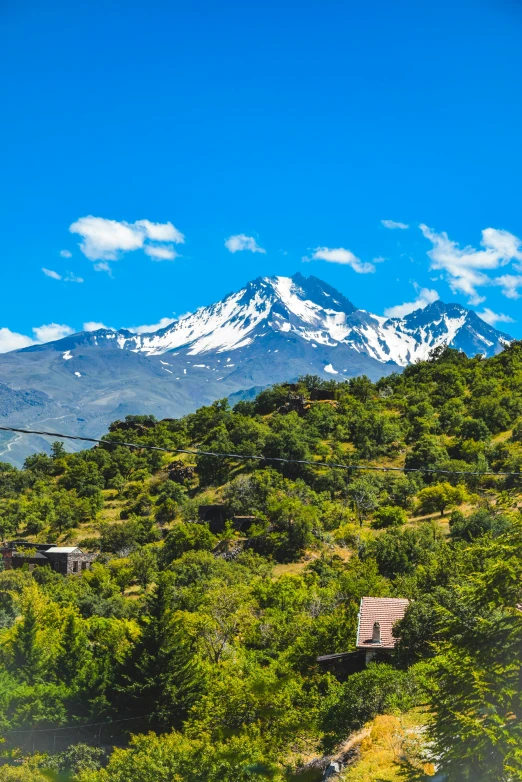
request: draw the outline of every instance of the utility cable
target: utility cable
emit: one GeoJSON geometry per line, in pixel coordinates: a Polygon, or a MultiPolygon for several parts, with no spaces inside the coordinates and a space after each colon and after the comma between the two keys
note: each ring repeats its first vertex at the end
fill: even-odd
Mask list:
{"type": "Polygon", "coordinates": [[[20,730],[2,731],[2,735],[21,734],[28,734],[48,732],[54,732],[66,730],[79,730],[85,728],[105,726],[125,722],[143,720],[155,715],[151,714],[146,715],[103,722],[91,723],[90,724],[62,726],[28,730],[20,730]]]}
{"type": "Polygon", "coordinates": [[[275,457],[229,453],[220,453],[200,450],[167,448],[145,444],[123,442],[54,432],[31,430],[4,426],[0,426],[0,431],[6,431],[24,434],[31,434],[100,444],[118,447],[118,446],[137,449],[144,449],[162,452],[235,459],[251,461],[273,462],[291,464],[307,465],[315,467],[324,467],[332,469],[388,472],[423,473],[471,476],[471,475],[486,476],[498,476],[507,477],[511,476],[522,477],[522,472],[464,471],[448,470],[433,468],[416,468],[346,464],[307,460],[301,460],[279,457],[275,457]]]}

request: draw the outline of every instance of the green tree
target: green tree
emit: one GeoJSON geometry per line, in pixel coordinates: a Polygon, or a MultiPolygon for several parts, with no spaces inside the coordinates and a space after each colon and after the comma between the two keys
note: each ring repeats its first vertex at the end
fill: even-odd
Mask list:
{"type": "Polygon", "coordinates": [[[419,509],[420,513],[427,514],[437,511],[443,516],[445,509],[459,505],[469,500],[470,496],[465,486],[461,484],[454,486],[445,481],[424,488],[418,493],[419,509]]]}
{"type": "Polygon", "coordinates": [[[451,514],[450,521],[450,529],[451,537],[455,540],[462,540],[470,542],[488,533],[490,533],[496,536],[508,531],[510,524],[510,520],[501,514],[491,512],[486,509],[479,509],[467,517],[458,511],[451,514]]]}
{"type": "MultiPolygon", "coordinates": [[[[218,485],[225,483],[228,477],[229,471],[229,459],[217,456],[212,456],[201,454],[196,457],[196,465],[200,480],[201,486],[218,485]]],[[[224,423],[222,423],[212,431],[203,450],[213,453],[222,454],[229,454],[234,452],[234,447],[224,423]]]]}
{"type": "Polygon", "coordinates": [[[443,639],[439,645],[434,680],[435,688],[432,700],[433,717],[431,727],[431,734],[442,771],[450,782],[489,782],[495,780],[506,782],[522,779],[522,722],[519,718],[522,708],[522,614],[517,607],[522,579],[522,527],[519,523],[513,531],[493,543],[487,541],[481,545],[480,556],[485,563],[483,570],[468,575],[458,591],[458,610],[445,610],[441,617],[443,639]]]}
{"type": "Polygon", "coordinates": [[[198,696],[202,685],[202,676],[195,654],[195,641],[190,637],[182,613],[172,610],[172,574],[165,574],[160,578],[156,589],[148,602],[148,610],[141,623],[141,635],[124,664],[120,676],[118,688],[119,695],[131,710],[141,715],[146,714],[151,715],[151,721],[162,727],[180,727],[198,696]]]}
{"type": "Polygon", "coordinates": [[[38,619],[34,605],[31,601],[25,611],[22,619],[16,626],[12,647],[14,669],[19,677],[31,684],[39,681],[42,671],[42,650],[38,643],[38,619]]]}
{"type": "Polygon", "coordinates": [[[448,454],[445,447],[435,435],[423,435],[415,442],[411,451],[407,456],[405,462],[405,467],[419,469],[434,470],[440,467],[441,463],[448,459],[448,454]]]}
{"type": "Polygon", "coordinates": [[[360,524],[362,525],[364,519],[376,509],[379,501],[379,490],[372,478],[368,476],[361,476],[353,480],[348,487],[347,492],[353,503],[360,524]]]}
{"type": "Polygon", "coordinates": [[[348,381],[348,386],[351,394],[358,400],[363,403],[366,403],[370,398],[374,390],[374,386],[367,376],[363,375],[358,377],[352,378],[348,381]]]}
{"type": "Polygon", "coordinates": [[[421,596],[410,602],[403,618],[396,623],[393,628],[393,634],[397,641],[395,649],[396,658],[401,666],[407,667],[420,660],[435,656],[435,641],[440,639],[438,603],[437,596],[428,594],[421,596]]]}
{"type": "Polygon", "coordinates": [[[389,578],[394,578],[400,575],[410,574],[414,572],[418,564],[428,564],[431,557],[436,554],[440,555],[445,545],[439,528],[434,524],[424,524],[416,529],[402,529],[392,527],[369,543],[364,556],[375,558],[381,574],[389,578]]]}
{"type": "Polygon", "coordinates": [[[156,577],[158,569],[158,554],[156,548],[149,546],[144,546],[132,552],[129,557],[133,575],[137,583],[144,588],[148,586],[156,577]]]}
{"type": "Polygon", "coordinates": [[[209,551],[213,549],[217,542],[217,538],[210,532],[208,524],[193,522],[175,524],[166,537],[161,552],[161,562],[168,563],[175,559],[179,558],[182,554],[188,551],[200,551],[204,550],[209,551]]]}
{"type": "Polygon", "coordinates": [[[80,619],[70,610],[65,620],[60,641],[60,646],[55,661],[55,669],[58,680],[69,684],[84,681],[87,674],[87,668],[90,658],[87,635],[82,629],[80,619]]]}

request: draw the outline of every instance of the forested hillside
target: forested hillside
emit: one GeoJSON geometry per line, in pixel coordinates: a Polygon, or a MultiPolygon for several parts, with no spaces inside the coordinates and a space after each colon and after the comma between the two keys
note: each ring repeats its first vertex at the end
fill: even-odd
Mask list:
{"type": "Polygon", "coordinates": [[[118,748],[109,757],[85,747],[48,758],[37,754],[15,766],[0,767],[0,780],[43,781],[41,768],[68,768],[81,782],[249,782],[253,780],[321,780],[326,758],[338,756],[349,737],[367,726],[365,739],[344,757],[343,781],[421,779],[440,772],[448,782],[522,780],[522,514],[522,343],[515,343],[494,358],[485,359],[442,348],[429,360],[372,383],[365,376],[339,383],[307,375],[294,385],[275,385],[232,409],[222,400],[175,421],[135,416],[111,425],[105,444],[71,455],[57,442],[50,455],[30,456],[21,470],[0,463],[0,534],[3,538],[74,545],[99,555],[89,571],[65,577],[44,566],[0,571],[0,732],[6,759],[43,751],[39,739],[48,728],[113,722],[118,748]],[[408,598],[411,604],[395,632],[399,639],[393,656],[339,681],[316,661],[318,656],[355,649],[359,602],[363,596],[408,598]],[[411,470],[379,471],[356,469],[366,465],[411,470]],[[216,458],[212,453],[249,456],[216,458]]]}

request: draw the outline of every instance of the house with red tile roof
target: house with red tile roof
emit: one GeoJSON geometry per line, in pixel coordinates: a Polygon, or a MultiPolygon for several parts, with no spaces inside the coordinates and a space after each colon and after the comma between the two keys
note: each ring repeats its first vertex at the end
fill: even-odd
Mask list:
{"type": "Polygon", "coordinates": [[[366,664],[379,652],[390,652],[394,649],[396,642],[392,632],[394,624],[403,618],[409,603],[408,599],[363,597],[360,604],[356,645],[358,650],[366,651],[366,664]]]}

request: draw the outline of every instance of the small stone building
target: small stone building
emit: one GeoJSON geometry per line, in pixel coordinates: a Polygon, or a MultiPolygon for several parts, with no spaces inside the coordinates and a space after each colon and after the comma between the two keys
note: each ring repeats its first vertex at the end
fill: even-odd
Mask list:
{"type": "Polygon", "coordinates": [[[394,624],[403,618],[409,603],[408,599],[363,597],[360,604],[356,645],[358,650],[365,651],[366,655],[366,663],[370,662],[378,653],[390,654],[394,649],[396,642],[392,632],[394,624]]]}
{"type": "Polygon", "coordinates": [[[89,568],[95,556],[95,555],[85,553],[77,547],[53,547],[44,552],[54,570],[64,575],[76,574],[89,568]]]}
{"type": "Polygon", "coordinates": [[[52,544],[33,544],[26,541],[11,541],[0,548],[0,552],[2,556],[4,569],[14,569],[28,565],[30,569],[40,566],[49,566],[54,570],[64,575],[78,574],[90,567],[96,555],[85,553],[79,548],[74,546],[63,547],[52,544]]]}

